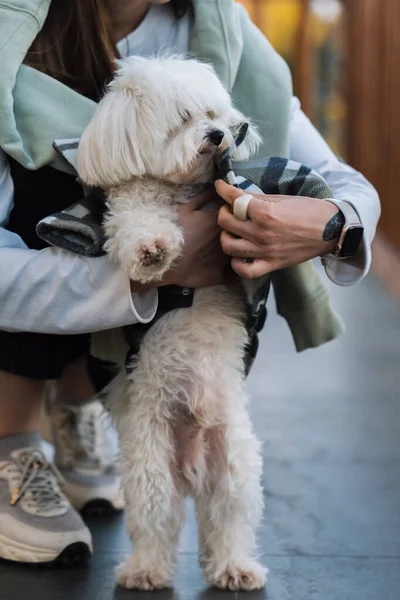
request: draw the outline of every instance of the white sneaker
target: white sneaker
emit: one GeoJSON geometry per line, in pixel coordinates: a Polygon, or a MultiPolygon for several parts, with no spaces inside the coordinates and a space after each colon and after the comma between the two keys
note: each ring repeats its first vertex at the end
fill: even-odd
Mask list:
{"type": "Polygon", "coordinates": [[[63,490],[73,506],[86,514],[109,514],[124,509],[124,502],[114,461],[117,450],[116,432],[111,425],[109,416],[99,401],[95,400],[81,406],[59,405],[53,402],[50,406],[50,418],[52,426],[52,435],[55,452],[54,462],[64,478],[63,490]]]}
{"type": "Polygon", "coordinates": [[[27,563],[44,563],[55,562],[63,564],[74,564],[86,562],[92,553],[92,540],[91,535],[78,513],[74,510],[60,489],[61,477],[57,470],[47,459],[41,450],[39,436],[33,446],[17,447],[35,434],[22,434],[1,440],[0,453],[0,558],[27,563]]]}

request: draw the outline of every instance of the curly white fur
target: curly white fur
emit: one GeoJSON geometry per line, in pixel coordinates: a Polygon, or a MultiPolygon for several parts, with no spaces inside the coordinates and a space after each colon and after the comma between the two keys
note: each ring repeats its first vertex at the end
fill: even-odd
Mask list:
{"type": "MultiPolygon", "coordinates": [[[[244,386],[243,358],[247,337],[245,326],[245,300],[241,284],[196,290],[192,307],[171,311],[156,322],[145,335],[132,374],[121,372],[111,386],[110,399],[120,438],[120,467],[127,508],[128,530],[134,542],[133,554],[118,567],[117,578],[122,587],[148,590],[170,586],[177,558],[177,543],[184,517],[184,497],[189,494],[195,498],[200,537],[199,555],[206,579],[210,584],[232,590],[261,588],[265,583],[267,570],[256,561],[254,529],[260,520],[263,505],[260,481],[262,468],[259,444],[254,435],[246,408],[247,398],[244,386]]],[[[230,146],[245,119],[232,105],[229,96],[210,67],[196,61],[177,58],[131,58],[121,61],[115,78],[81,140],[78,157],[78,173],[87,184],[102,187],[107,193],[109,210],[104,225],[107,238],[106,248],[111,260],[120,264],[134,281],[147,282],[160,280],[182,251],[183,233],[177,221],[176,204],[187,200],[201,186],[213,180],[214,155],[230,146]]],[[[260,143],[256,130],[251,127],[235,158],[247,159],[260,143]]]]}

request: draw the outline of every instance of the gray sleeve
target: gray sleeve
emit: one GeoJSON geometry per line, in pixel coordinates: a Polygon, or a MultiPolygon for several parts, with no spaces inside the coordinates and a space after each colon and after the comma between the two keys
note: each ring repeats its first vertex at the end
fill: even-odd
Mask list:
{"type": "Polygon", "coordinates": [[[98,258],[87,258],[75,256],[55,248],[47,248],[41,251],[29,250],[18,235],[5,229],[13,203],[13,183],[4,153],[0,151],[0,329],[8,331],[23,331],[59,334],[76,334],[98,331],[140,322],[149,322],[154,316],[157,306],[157,290],[132,295],[130,291],[130,282],[126,273],[108,261],[106,256],[98,258]]]}
{"type": "Polygon", "coordinates": [[[292,107],[291,127],[290,134],[291,152],[290,156],[293,160],[303,163],[317,171],[325,179],[332,190],[334,198],[346,201],[352,205],[357,212],[364,227],[364,238],[357,256],[346,260],[331,262],[327,269],[327,273],[330,279],[339,285],[351,285],[357,282],[365,276],[371,266],[371,251],[370,247],[374,237],[380,214],[380,204],[379,197],[375,189],[366,179],[363,175],[338,158],[314,126],[302,111],[298,99],[294,97],[292,107]]]}

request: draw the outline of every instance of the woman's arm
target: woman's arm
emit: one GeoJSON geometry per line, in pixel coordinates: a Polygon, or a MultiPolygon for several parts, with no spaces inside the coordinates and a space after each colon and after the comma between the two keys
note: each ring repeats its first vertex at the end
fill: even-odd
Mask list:
{"type": "Polygon", "coordinates": [[[364,240],[356,256],[343,261],[330,262],[326,268],[328,276],[336,283],[340,285],[351,285],[364,277],[370,268],[371,260],[371,254],[370,247],[373,240],[380,215],[380,203],[378,194],[372,185],[366,180],[364,176],[345,163],[340,161],[301,109],[299,99],[293,98],[290,132],[290,144],[291,159],[303,163],[312,168],[324,177],[331,188],[335,199],[347,201],[354,207],[364,227],[364,240]]]}
{"type": "MultiPolygon", "coordinates": [[[[41,251],[27,250],[9,247],[0,249],[0,263],[2,267],[0,302],[0,329],[8,331],[25,331],[58,334],[77,334],[112,328],[139,322],[148,322],[153,318],[157,307],[157,294],[156,290],[131,294],[129,278],[122,270],[110,264],[106,257],[94,258],[75,257],[55,248],[49,248],[41,251]]],[[[0,245],[2,241],[0,232],[0,245]]]]}
{"type": "MultiPolygon", "coordinates": [[[[8,331],[25,331],[58,334],[76,334],[97,331],[152,320],[157,308],[157,289],[141,291],[142,287],[130,281],[126,273],[108,261],[108,257],[92,258],[71,255],[57,248],[47,248],[41,251],[29,250],[18,235],[5,229],[8,217],[13,205],[13,185],[4,153],[0,151],[0,329],[8,331]]],[[[215,214],[195,210],[205,202],[205,198],[200,197],[195,201],[181,208],[181,219],[188,238],[183,257],[161,283],[194,287],[219,283],[222,279],[222,270],[226,260],[217,249],[219,242],[219,232],[215,214]]]]}
{"type": "Polygon", "coordinates": [[[217,193],[228,203],[219,210],[219,223],[222,229],[221,244],[225,253],[232,257],[231,264],[235,272],[245,278],[257,278],[277,270],[298,264],[319,256],[333,252],[338,242],[329,236],[329,241],[324,241],[324,233],[327,224],[332,222],[339,209],[330,202],[308,197],[251,193],[251,199],[247,205],[246,220],[241,220],[233,215],[236,200],[241,196],[248,196],[247,192],[219,180],[216,184],[217,193]]]}
{"type": "Polygon", "coordinates": [[[29,250],[18,235],[4,228],[13,204],[13,186],[4,154],[0,152],[0,329],[8,331],[24,331],[59,334],[75,334],[88,332],[141,322],[147,322],[153,318],[157,305],[157,290],[131,294],[129,278],[124,272],[108,262],[107,257],[91,258],[76,257],[55,248],[47,248],[41,251],[29,250]]]}
{"type": "MultiPolygon", "coordinates": [[[[225,205],[220,209],[219,222],[222,229],[221,242],[224,252],[232,257],[232,267],[240,276],[252,278],[332,252],[337,242],[324,242],[327,229],[338,220],[337,207],[330,202],[298,196],[277,196],[253,194],[254,198],[249,205],[249,219],[244,222],[234,218],[231,207],[225,205]],[[243,262],[243,258],[256,259],[243,262]]],[[[345,259],[326,261],[325,269],[329,278],[338,285],[351,285],[363,278],[368,271],[371,261],[371,245],[380,213],[379,199],[375,190],[361,174],[339,160],[300,109],[299,102],[294,98],[291,125],[291,158],[312,168],[326,179],[332,190],[334,199],[346,201],[353,206],[365,228],[363,240],[356,255],[345,259]]],[[[242,192],[219,181],[216,190],[230,206],[242,192]]]]}
{"type": "Polygon", "coordinates": [[[141,293],[131,294],[129,278],[123,271],[108,263],[106,256],[97,259],[72,256],[56,248],[47,248],[41,251],[29,250],[18,235],[5,229],[13,204],[13,184],[4,152],[0,151],[0,263],[1,267],[0,306],[0,329],[8,331],[24,331],[59,334],[75,334],[88,332],[140,322],[147,322],[153,318],[157,305],[157,290],[141,293]]]}

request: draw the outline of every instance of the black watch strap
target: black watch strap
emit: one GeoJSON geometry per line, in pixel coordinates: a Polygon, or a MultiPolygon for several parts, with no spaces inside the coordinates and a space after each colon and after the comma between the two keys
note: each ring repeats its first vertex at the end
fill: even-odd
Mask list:
{"type": "Polygon", "coordinates": [[[345,201],[327,198],[323,200],[330,202],[336,206],[342,213],[344,215],[345,221],[335,249],[334,253],[325,258],[335,258],[344,259],[353,256],[357,253],[363,237],[364,229],[359,217],[356,211],[351,204],[345,201]]]}

